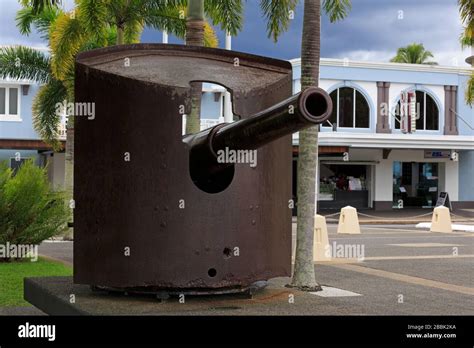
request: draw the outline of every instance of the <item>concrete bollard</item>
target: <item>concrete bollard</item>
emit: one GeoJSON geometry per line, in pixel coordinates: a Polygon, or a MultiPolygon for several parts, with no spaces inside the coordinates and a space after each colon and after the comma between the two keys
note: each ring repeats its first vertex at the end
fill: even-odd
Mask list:
{"type": "Polygon", "coordinates": [[[452,227],[450,213],[450,209],[444,206],[438,206],[440,207],[436,207],[433,211],[432,221],[431,225],[430,232],[439,232],[448,233],[452,232],[452,227]]]}
{"type": "Polygon", "coordinates": [[[342,208],[341,210],[337,232],[339,234],[360,234],[360,227],[356,208],[349,206],[342,208]]]}
{"type": "Polygon", "coordinates": [[[331,260],[331,256],[330,252],[327,227],[326,221],[325,217],[320,215],[316,215],[315,218],[314,236],[313,251],[313,261],[327,261],[331,260]]]}

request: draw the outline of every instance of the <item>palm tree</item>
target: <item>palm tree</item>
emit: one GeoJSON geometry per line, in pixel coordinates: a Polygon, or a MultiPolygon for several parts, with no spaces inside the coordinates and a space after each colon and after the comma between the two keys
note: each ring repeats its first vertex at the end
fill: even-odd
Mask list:
{"type": "MultiPolygon", "coordinates": [[[[34,104],[33,114],[39,114],[35,119],[35,125],[38,132],[46,141],[57,146],[56,130],[60,120],[52,106],[57,102],[74,101],[74,61],[77,53],[89,49],[117,44],[138,42],[144,26],[165,30],[179,37],[184,37],[186,30],[184,18],[181,18],[181,12],[186,4],[186,0],[107,0],[100,1],[90,0],[76,0],[76,6],[74,10],[66,13],[57,8],[62,0],[22,0],[24,8],[17,13],[17,24],[21,32],[26,35],[30,33],[33,24],[40,33],[44,39],[49,39],[52,54],[51,58],[47,58],[51,84],[42,87],[34,104]],[[64,93],[59,94],[58,89],[64,93]]],[[[72,200],[73,190],[74,126],[74,117],[70,115],[67,124],[65,158],[65,187],[68,195],[72,200]]],[[[211,26],[206,21],[204,33],[204,45],[217,47],[217,38],[211,26]]],[[[4,58],[7,60],[17,53],[12,51],[4,58]]],[[[215,17],[219,13],[215,8],[213,13],[215,21],[220,19],[215,17]]],[[[38,80],[39,84],[46,82],[38,80]]]]}
{"type": "Polygon", "coordinates": [[[68,92],[66,86],[60,81],[52,77],[51,68],[51,60],[49,56],[39,51],[28,47],[20,46],[13,47],[4,47],[0,49],[0,78],[26,79],[41,84],[40,88],[34,99],[32,109],[34,128],[46,142],[53,146],[56,151],[60,148],[58,129],[57,125],[60,123],[60,116],[56,111],[56,104],[68,99],[68,92]]]}
{"type": "MultiPolygon", "coordinates": [[[[74,62],[75,54],[81,51],[113,44],[120,40],[128,42],[136,42],[143,27],[142,22],[134,14],[140,9],[135,7],[129,12],[125,11],[121,12],[116,2],[111,2],[110,13],[104,13],[104,4],[108,1],[100,2],[95,2],[87,0],[77,0],[78,10],[67,14],[57,7],[58,1],[45,1],[41,4],[31,1],[23,1],[24,6],[17,14],[17,26],[22,34],[28,35],[34,26],[43,39],[48,39],[54,55],[50,56],[26,47],[17,47],[5,48],[0,51],[0,76],[32,80],[42,85],[34,100],[32,109],[34,126],[44,141],[50,144],[57,150],[60,146],[57,129],[60,121],[60,116],[57,111],[56,104],[65,101],[74,101],[74,62]],[[112,18],[109,23],[105,20],[105,16],[112,18]],[[121,27],[114,27],[113,23],[120,23],[121,27]],[[130,18],[128,22],[123,21],[123,17],[130,18]]],[[[149,14],[147,18],[147,25],[163,26],[171,32],[184,32],[184,22],[170,17],[170,11],[168,7],[163,18],[153,17],[152,14],[157,16],[166,10],[146,3],[149,14]]],[[[73,128],[74,122],[71,114],[67,127],[66,146],[65,185],[69,198],[72,198],[73,182],[73,149],[74,135],[73,128]]],[[[136,6],[139,2],[135,0],[129,4],[136,6]]]]}
{"type": "MultiPolygon", "coordinates": [[[[69,65],[69,69],[60,75],[54,73],[54,57],[27,47],[17,46],[4,48],[0,52],[0,76],[21,79],[29,79],[41,85],[39,91],[34,99],[32,108],[33,122],[35,129],[46,143],[50,144],[56,150],[60,150],[58,128],[61,118],[57,107],[58,103],[74,101],[73,65],[69,65]]],[[[65,17],[65,13],[56,6],[44,6],[40,12],[33,7],[28,5],[18,11],[16,19],[17,26],[22,34],[28,35],[34,26],[43,39],[48,39],[52,31],[57,29],[58,20],[65,17]]],[[[73,147],[73,133],[70,129],[73,122],[68,122],[68,126],[66,139],[65,186],[68,198],[72,199],[73,147]]],[[[80,51],[101,46],[90,38],[81,42],[80,51]]],[[[115,42],[115,34],[109,29],[106,42],[107,45],[115,42]]]]}
{"type": "Polygon", "coordinates": [[[153,0],[76,0],[76,6],[73,11],[66,13],[59,17],[50,35],[51,48],[54,55],[53,62],[53,73],[59,78],[66,78],[65,74],[72,70],[76,54],[83,48],[84,42],[93,41],[99,46],[107,46],[111,36],[115,37],[115,43],[119,45],[126,43],[137,43],[145,26],[161,30],[165,30],[182,38],[186,31],[184,19],[180,18],[183,0],[169,0],[165,1],[153,0]]]}
{"type": "MultiPolygon", "coordinates": [[[[458,0],[459,10],[462,22],[465,24],[464,31],[461,37],[461,43],[463,47],[474,47],[474,1],[470,0],[458,0]]],[[[474,104],[474,74],[473,72],[467,86],[465,98],[467,103],[472,107],[474,104]]]]}
{"type": "MultiPolygon", "coordinates": [[[[69,92],[65,84],[53,76],[51,66],[51,57],[43,52],[22,46],[16,46],[12,47],[3,47],[0,51],[0,78],[5,78],[24,79],[33,81],[41,85],[39,91],[35,97],[32,110],[34,127],[44,141],[52,146],[56,150],[60,149],[60,144],[58,140],[58,125],[60,121],[60,117],[56,110],[56,103],[62,102],[68,99],[69,92]]],[[[18,28],[22,34],[27,35],[31,32],[32,25],[36,28],[41,37],[47,39],[49,31],[52,25],[61,13],[60,9],[53,7],[44,7],[42,11],[37,13],[33,7],[27,6],[19,11],[16,18],[18,28]]]]}
{"type": "MultiPolygon", "coordinates": [[[[134,43],[139,42],[140,35],[145,26],[167,31],[178,36],[183,36],[185,32],[185,21],[180,16],[183,0],[167,0],[166,2],[157,0],[76,0],[76,6],[73,11],[60,14],[49,32],[49,36],[52,54],[51,67],[53,76],[67,85],[70,99],[74,101],[74,63],[77,53],[94,48],[108,46],[115,44],[134,43]]],[[[67,124],[65,158],[65,188],[69,197],[73,197],[74,140],[74,117],[69,115],[67,124]]],[[[216,40],[211,38],[207,41],[215,44],[216,40]]]]}
{"type": "MultiPolygon", "coordinates": [[[[297,173],[297,193],[298,199],[297,234],[295,264],[292,279],[290,286],[307,291],[316,291],[321,289],[315,278],[315,273],[313,259],[313,250],[315,217],[317,210],[317,184],[316,179],[318,171],[318,127],[311,127],[299,132],[299,153],[297,173]]],[[[319,82],[320,48],[321,6],[321,0],[304,0],[304,11],[301,56],[301,89],[303,90],[311,86],[318,86],[319,82]]],[[[351,0],[325,0],[323,4],[324,10],[329,16],[331,23],[346,17],[351,8],[351,0]]]]}
{"type": "MultiPolygon", "coordinates": [[[[116,44],[133,43],[139,42],[140,35],[145,26],[169,32],[179,37],[184,38],[186,31],[186,21],[181,15],[185,10],[186,0],[104,0],[100,1],[92,0],[77,0],[75,10],[60,17],[51,33],[51,44],[54,55],[52,62],[53,72],[57,78],[73,80],[73,76],[68,76],[73,70],[75,56],[83,47],[84,42],[92,39],[101,46],[106,46],[111,33],[116,39],[116,44]]],[[[214,29],[205,21],[202,40],[204,45],[214,47],[218,44],[214,29]]]]}
{"type": "Polygon", "coordinates": [[[390,60],[391,62],[413,64],[420,64],[433,65],[437,65],[437,63],[432,61],[428,61],[429,59],[434,57],[432,52],[425,50],[423,44],[413,43],[407,46],[399,48],[395,57],[390,60]]]}
{"type": "MultiPolygon", "coordinates": [[[[189,0],[187,7],[186,30],[186,45],[200,46],[204,46],[204,29],[205,25],[204,10],[204,0],[189,0]]],[[[193,82],[190,87],[191,107],[191,111],[186,118],[186,134],[197,133],[200,129],[201,96],[202,90],[202,82],[193,82]]]]}
{"type": "MultiPolygon", "coordinates": [[[[227,1],[213,0],[203,1],[205,0],[188,0],[187,5],[186,32],[185,39],[186,45],[201,46],[205,45],[205,35],[207,28],[205,18],[205,12],[212,20],[213,24],[220,24],[221,28],[232,35],[236,35],[241,28],[242,24],[242,4],[240,0],[227,1]]],[[[200,129],[201,98],[202,90],[202,82],[193,82],[190,89],[191,105],[191,110],[186,119],[186,134],[197,133],[200,129]]]]}
{"type": "MultiPolygon", "coordinates": [[[[57,109],[57,104],[65,101],[71,101],[72,89],[72,84],[68,84],[54,76],[52,72],[51,56],[28,47],[20,46],[14,47],[5,47],[0,50],[0,78],[4,78],[25,79],[33,81],[41,85],[39,91],[35,96],[32,107],[33,123],[35,129],[44,141],[52,146],[54,150],[59,150],[61,146],[59,141],[58,126],[61,120],[61,117],[57,109]]],[[[39,12],[31,6],[27,6],[18,12],[16,19],[18,28],[22,34],[28,35],[31,31],[31,27],[34,26],[42,37],[46,39],[51,28],[62,12],[57,7],[51,6],[46,6],[39,12]]],[[[70,195],[72,198],[72,189],[70,195]]]]}

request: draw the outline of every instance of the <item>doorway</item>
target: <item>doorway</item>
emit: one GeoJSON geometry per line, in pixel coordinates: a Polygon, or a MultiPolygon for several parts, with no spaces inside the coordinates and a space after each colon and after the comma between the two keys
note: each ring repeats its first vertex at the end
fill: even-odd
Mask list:
{"type": "Polygon", "coordinates": [[[438,174],[439,168],[438,163],[416,162],[403,162],[395,161],[393,164],[393,208],[403,209],[404,208],[431,208],[435,206],[438,194],[439,182],[439,178],[438,174]]]}

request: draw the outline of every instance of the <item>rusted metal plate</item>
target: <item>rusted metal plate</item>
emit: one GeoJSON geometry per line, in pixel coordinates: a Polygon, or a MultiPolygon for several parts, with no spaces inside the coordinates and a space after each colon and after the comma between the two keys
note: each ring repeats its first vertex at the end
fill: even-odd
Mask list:
{"type": "Polygon", "coordinates": [[[286,136],[258,150],[258,166],[251,169],[248,164],[236,164],[232,183],[222,192],[209,194],[196,187],[189,174],[189,150],[181,139],[182,116],[179,112],[181,104],[189,107],[189,81],[210,81],[232,89],[235,113],[245,118],[290,97],[292,88],[291,65],[287,62],[224,50],[171,45],[141,44],[96,50],[79,55],[76,64],[76,102],[95,102],[95,120],[77,116],[75,140],[74,198],[76,203],[75,213],[74,278],[76,283],[115,287],[139,287],[197,289],[210,289],[247,286],[253,282],[279,276],[289,276],[291,269],[291,210],[287,207],[291,194],[291,136],[286,136]],[[228,256],[228,249],[239,248],[239,256],[228,256]],[[123,160],[127,152],[131,161],[123,160]],[[130,256],[124,254],[129,247],[130,256]],[[234,66],[237,58],[240,66],[234,66]]]}

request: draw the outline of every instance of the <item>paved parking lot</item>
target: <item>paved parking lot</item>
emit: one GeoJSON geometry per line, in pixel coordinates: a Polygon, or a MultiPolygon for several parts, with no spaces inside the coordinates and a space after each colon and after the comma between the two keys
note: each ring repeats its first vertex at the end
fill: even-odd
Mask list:
{"type": "MultiPolygon", "coordinates": [[[[363,260],[336,257],[329,261],[315,262],[316,278],[325,290],[319,293],[304,293],[285,287],[290,278],[277,278],[270,281],[268,287],[252,300],[228,297],[188,298],[185,306],[178,305],[175,301],[159,304],[151,299],[127,297],[122,298],[92,295],[86,286],[75,289],[85,309],[101,314],[128,314],[132,307],[134,314],[154,314],[197,315],[201,314],[236,315],[298,315],[349,315],[474,315],[474,233],[463,232],[437,233],[417,229],[412,225],[362,225],[360,235],[341,235],[336,233],[337,224],[328,224],[330,246],[363,246],[363,260]],[[289,296],[294,296],[294,302],[289,302],[289,296]]],[[[68,263],[72,262],[72,242],[47,242],[40,245],[40,253],[68,263]]],[[[26,314],[24,309],[1,309],[0,314],[26,314]]],[[[297,232],[295,223],[293,233],[297,232]]],[[[35,313],[33,308],[28,312],[35,313]]]]}
{"type": "Polygon", "coordinates": [[[397,226],[384,226],[362,225],[360,235],[341,235],[336,233],[337,224],[328,224],[330,245],[364,245],[364,261],[337,259],[325,262],[317,262],[315,266],[317,280],[323,285],[343,289],[360,295],[361,296],[337,297],[338,301],[342,307],[353,308],[348,312],[356,314],[474,314],[474,233],[455,232],[451,233],[432,233],[426,230],[420,230],[411,225],[397,226]],[[354,310],[362,305],[361,313],[354,310]]]}

